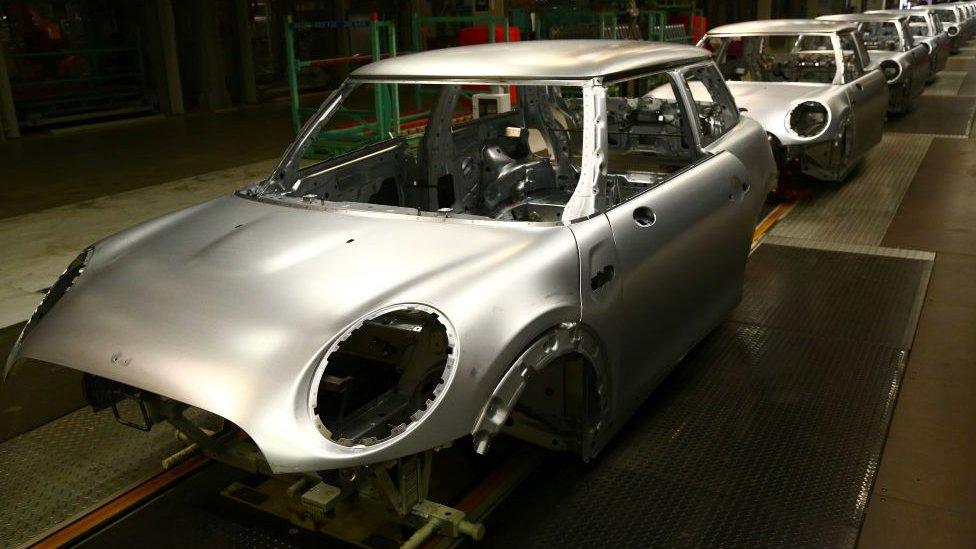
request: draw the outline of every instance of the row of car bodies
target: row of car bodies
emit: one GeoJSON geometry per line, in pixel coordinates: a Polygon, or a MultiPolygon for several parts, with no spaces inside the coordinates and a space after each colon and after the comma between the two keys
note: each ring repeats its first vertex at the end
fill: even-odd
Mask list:
{"type": "Polygon", "coordinates": [[[953,3],[934,4],[927,6],[915,6],[911,10],[932,13],[941,21],[949,39],[952,53],[958,53],[961,46],[971,38],[976,30],[976,2],[957,2],[953,3]]]}
{"type": "Polygon", "coordinates": [[[881,138],[888,93],[883,71],[869,67],[855,22],[804,20],[737,24],[713,30],[707,37],[722,42],[713,52],[691,46],[615,40],[533,41],[467,46],[384,59],[355,70],[309,119],[268,178],[228,195],[145,222],[89,246],[61,275],[27,323],[3,371],[37,360],[84,371],[86,397],[95,409],[116,407],[120,399],[137,399],[146,428],[163,419],[175,424],[209,454],[222,459],[245,431],[271,472],[320,472],[378,463],[444,446],[469,434],[480,452],[500,430],[536,443],[593,458],[688,351],[725,318],[740,300],[752,237],[764,200],[778,179],[774,153],[801,159],[805,173],[838,180],[881,138]],[[731,50],[737,36],[745,53],[770,38],[783,46],[779,69],[744,63],[731,50]],[[193,428],[183,411],[191,405],[223,417],[233,428],[212,434],[193,428]],[[416,98],[404,113],[382,111],[380,97],[416,98]],[[478,100],[500,95],[509,99],[482,113],[478,100]],[[745,78],[769,70],[774,77],[745,78]]]}
{"type": "MultiPolygon", "coordinates": [[[[741,110],[762,123],[769,135],[781,171],[798,172],[826,181],[842,181],[872,147],[880,142],[886,113],[899,114],[909,111],[924,88],[945,67],[950,51],[950,40],[936,9],[917,9],[823,16],[815,20],[780,20],[737,23],[711,29],[698,44],[712,51],[741,110]]],[[[948,13],[969,14],[965,8],[949,6],[948,13]]],[[[963,30],[973,21],[960,14],[963,30]]]]}

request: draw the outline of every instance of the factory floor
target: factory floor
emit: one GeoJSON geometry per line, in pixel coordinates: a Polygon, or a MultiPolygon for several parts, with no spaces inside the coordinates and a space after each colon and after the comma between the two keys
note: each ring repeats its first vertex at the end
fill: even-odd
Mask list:
{"type": "MultiPolygon", "coordinates": [[[[906,370],[859,539],[860,547],[971,547],[976,545],[976,369],[976,142],[969,126],[965,137],[937,130],[961,104],[976,105],[976,60],[971,47],[950,61],[945,89],[927,95],[924,115],[891,121],[899,136],[924,132],[925,139],[903,141],[912,148],[914,175],[895,212],[884,212],[890,223],[881,227],[880,246],[935,252],[935,262],[906,370]]],[[[6,256],[0,264],[0,356],[5,356],[24,320],[63,268],[84,246],[106,235],[144,219],[224,193],[265,175],[292,136],[287,105],[271,104],[219,113],[149,120],[84,132],[29,136],[21,140],[0,142],[0,247],[6,256]]],[[[66,370],[51,367],[15,373],[0,390],[0,442],[75,410],[81,404],[77,378],[66,370]]]]}
{"type": "Polygon", "coordinates": [[[294,134],[289,103],[277,102],[229,109],[221,112],[199,112],[177,117],[149,117],[50,133],[29,134],[21,139],[0,142],[0,215],[0,219],[83,201],[280,156],[294,134]]]}

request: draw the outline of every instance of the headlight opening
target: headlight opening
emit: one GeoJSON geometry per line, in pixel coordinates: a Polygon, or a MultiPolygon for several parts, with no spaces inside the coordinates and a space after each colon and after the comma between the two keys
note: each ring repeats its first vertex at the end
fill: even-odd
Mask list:
{"type": "Polygon", "coordinates": [[[815,101],[808,101],[796,105],[790,112],[788,116],[788,125],[792,132],[798,136],[804,138],[810,138],[815,137],[822,133],[826,128],[829,122],[830,117],[829,112],[823,104],[815,101]]]}
{"type": "Polygon", "coordinates": [[[25,325],[19,339],[23,339],[38,322],[51,311],[54,307],[74,285],[78,277],[81,276],[87,266],[94,251],[94,247],[90,246],[75,258],[49,289],[42,300],[25,325]]]}
{"type": "Polygon", "coordinates": [[[372,314],[347,331],[323,356],[311,386],[309,399],[313,422],[321,433],[332,441],[343,446],[369,446],[392,439],[406,432],[410,426],[422,420],[439,400],[454,374],[458,354],[456,334],[443,315],[432,308],[416,304],[386,308],[372,314]]]}
{"type": "Polygon", "coordinates": [[[901,73],[901,67],[896,61],[887,60],[881,63],[880,67],[883,72],[887,82],[891,83],[897,79],[901,73]]]}

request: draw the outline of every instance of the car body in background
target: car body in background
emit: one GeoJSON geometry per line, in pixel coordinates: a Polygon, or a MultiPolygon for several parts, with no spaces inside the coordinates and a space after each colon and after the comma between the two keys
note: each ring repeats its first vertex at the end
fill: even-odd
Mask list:
{"type": "Polygon", "coordinates": [[[856,23],[869,57],[867,69],[881,69],[886,79],[889,90],[888,113],[905,113],[913,108],[915,99],[924,91],[925,83],[929,76],[930,66],[928,47],[921,43],[915,43],[908,27],[908,16],[900,14],[864,14],[857,13],[820,16],[818,20],[850,22],[856,23]]]}
{"type": "Polygon", "coordinates": [[[594,456],[683,356],[739,303],[755,224],[777,172],[763,127],[740,113],[708,51],[693,47],[633,41],[580,40],[515,42],[436,50],[383,60],[360,68],[314,113],[267,180],[228,195],[147,222],[93,244],[69,266],[29,321],[8,360],[5,372],[29,358],[85,371],[85,395],[94,408],[115,408],[120,399],[139,401],[145,425],[168,420],[216,459],[226,459],[240,441],[236,428],[211,434],[192,426],[184,412],[190,405],[211,412],[247,433],[270,472],[318,472],[378,463],[444,446],[470,434],[479,452],[500,429],[548,447],[594,456]],[[490,86],[510,96],[511,106],[480,114],[469,97],[490,86]],[[399,99],[417,90],[408,119],[399,117],[399,99]],[[670,96],[654,94],[665,84],[670,96]]]}
{"type": "Polygon", "coordinates": [[[768,133],[781,170],[798,171],[818,179],[832,181],[843,180],[865,154],[881,141],[887,102],[887,88],[882,71],[864,67],[867,55],[854,22],[803,20],[758,21],[730,24],[710,30],[698,45],[711,48],[741,111],[761,122],[768,133]]]}
{"type": "Polygon", "coordinates": [[[961,47],[972,35],[972,23],[966,19],[965,10],[960,6],[945,4],[936,4],[929,6],[917,6],[909,9],[916,10],[929,11],[935,14],[941,21],[950,41],[950,51],[953,55],[959,53],[961,47]]]}
{"type": "Polygon", "coordinates": [[[877,10],[865,12],[869,14],[903,14],[909,17],[908,24],[910,33],[914,41],[925,45],[928,50],[929,72],[927,82],[935,81],[938,73],[945,69],[951,48],[951,41],[936,13],[930,10],[877,10]]]}

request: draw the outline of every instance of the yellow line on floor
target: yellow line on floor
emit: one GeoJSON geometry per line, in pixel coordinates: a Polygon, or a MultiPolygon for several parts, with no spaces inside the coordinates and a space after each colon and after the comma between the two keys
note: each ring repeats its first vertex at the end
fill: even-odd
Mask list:
{"type": "Polygon", "coordinates": [[[755,229],[752,244],[755,245],[762,237],[768,231],[783,217],[794,207],[795,203],[784,203],[779,205],[770,212],[760,223],[755,229]]]}

